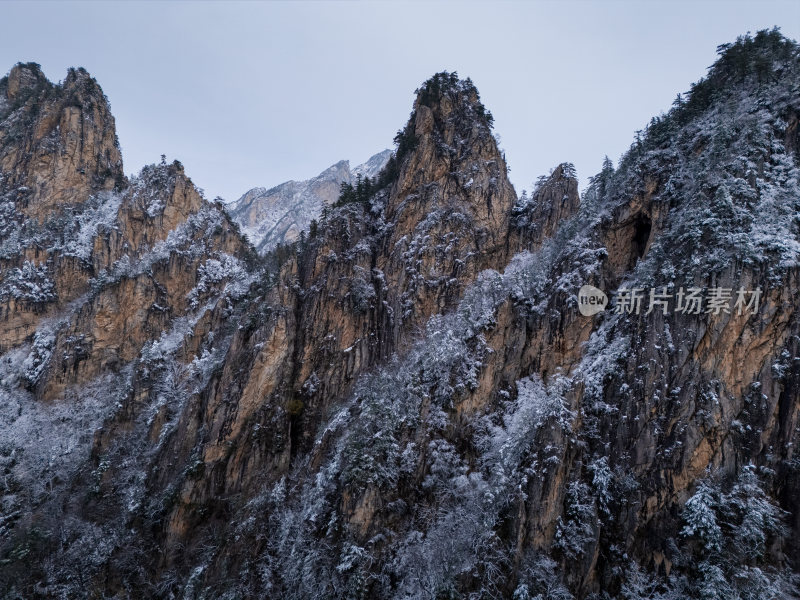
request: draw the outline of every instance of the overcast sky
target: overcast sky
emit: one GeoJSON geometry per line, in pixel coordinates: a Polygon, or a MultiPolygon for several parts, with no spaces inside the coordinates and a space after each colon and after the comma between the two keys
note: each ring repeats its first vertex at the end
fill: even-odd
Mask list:
{"type": "Polygon", "coordinates": [[[356,164],[392,144],[394,133],[407,121],[416,88],[433,73],[446,69],[472,78],[492,114],[518,193],[561,161],[573,161],[583,182],[598,170],[606,153],[616,162],[651,117],[668,109],[676,94],[704,75],[716,55],[716,46],[746,32],[778,25],[788,37],[800,38],[800,2],[725,2],[721,1],[575,2],[360,2],[259,2],[0,3],[0,71],[7,72],[16,61],[37,61],[52,81],[62,80],[69,66],[84,66],[102,85],[115,115],[127,174],[164,155],[181,160],[194,181],[211,198],[220,195],[230,202],[253,186],[271,186],[289,179],[308,179],[342,158],[356,164]]]}

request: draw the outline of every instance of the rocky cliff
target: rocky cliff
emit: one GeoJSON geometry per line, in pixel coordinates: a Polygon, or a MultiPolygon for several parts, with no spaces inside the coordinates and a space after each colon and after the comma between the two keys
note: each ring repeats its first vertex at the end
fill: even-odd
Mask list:
{"type": "Polygon", "coordinates": [[[319,220],[324,208],[333,204],[338,200],[341,183],[354,184],[358,176],[375,178],[391,156],[391,150],[385,150],[373,156],[364,163],[351,169],[348,161],[344,160],[333,165],[314,178],[304,181],[289,181],[269,189],[259,187],[251,189],[229,207],[232,218],[260,253],[268,252],[278,245],[296,242],[303,231],[308,231],[312,220],[319,220]]]}
{"type": "Polygon", "coordinates": [[[800,466],[795,455],[800,404],[800,324],[796,297],[800,286],[800,51],[795,43],[766,30],[724,46],[707,77],[641,133],[615,169],[608,161],[580,197],[573,166],[559,165],[528,194],[517,197],[491,130],[492,120],[472,82],[441,72],[420,86],[408,123],[397,133],[395,150],[375,180],[343,194],[302,242],[257,256],[242,240],[221,206],[204,201],[178,165],[153,165],[129,182],[117,171],[103,178],[88,157],[118,157],[106,101],[94,82],[80,114],[93,114],[93,143],[69,161],[69,135],[54,144],[59,162],[88,164],[84,178],[27,158],[43,126],[36,116],[71,110],[58,104],[71,80],[53,87],[33,65],[19,65],[0,83],[1,155],[5,207],[2,229],[4,306],[0,364],[2,491],[0,589],[7,598],[654,598],[792,598],[800,596],[800,466]],[[607,293],[607,309],[584,317],[585,284],[607,293]]]}

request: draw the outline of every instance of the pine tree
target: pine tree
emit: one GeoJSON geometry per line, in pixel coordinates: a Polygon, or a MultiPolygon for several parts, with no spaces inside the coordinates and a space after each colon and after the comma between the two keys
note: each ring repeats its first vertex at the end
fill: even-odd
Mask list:
{"type": "Polygon", "coordinates": [[[681,535],[696,539],[705,550],[706,554],[721,551],[722,531],[717,521],[717,517],[714,508],[717,503],[717,492],[704,480],[699,486],[696,492],[686,503],[684,513],[684,519],[686,524],[681,531],[681,535]]]}

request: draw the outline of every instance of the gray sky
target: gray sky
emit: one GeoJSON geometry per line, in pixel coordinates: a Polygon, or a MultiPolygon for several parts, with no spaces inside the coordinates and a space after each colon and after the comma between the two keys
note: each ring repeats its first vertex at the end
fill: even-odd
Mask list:
{"type": "Polygon", "coordinates": [[[778,25],[786,36],[800,39],[800,2],[725,2],[721,1],[633,2],[576,0],[565,2],[379,2],[263,2],[0,3],[0,71],[6,72],[18,61],[39,62],[50,80],[63,80],[68,66],[83,66],[101,83],[116,118],[127,173],[134,173],[163,154],[183,161],[188,173],[209,198],[220,195],[230,202],[252,187],[311,177],[342,158],[357,164],[387,146],[409,116],[415,88],[436,71],[449,70],[472,78],[493,115],[518,193],[561,161],[574,162],[582,182],[599,170],[604,154],[616,161],[651,117],[668,109],[675,96],[706,73],[718,44],[733,41],[739,34],[778,25]]]}

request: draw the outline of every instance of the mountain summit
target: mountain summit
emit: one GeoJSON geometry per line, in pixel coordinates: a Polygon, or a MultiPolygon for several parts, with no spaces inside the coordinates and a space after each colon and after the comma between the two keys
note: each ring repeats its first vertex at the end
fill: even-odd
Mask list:
{"type": "Polygon", "coordinates": [[[314,178],[304,181],[289,181],[269,189],[259,187],[251,189],[229,207],[231,216],[258,251],[263,254],[278,245],[298,241],[300,232],[309,230],[311,221],[320,219],[323,208],[332,204],[338,199],[342,183],[353,184],[357,177],[376,177],[391,155],[391,150],[385,150],[374,155],[364,163],[351,169],[348,161],[344,160],[333,165],[314,178]]]}

